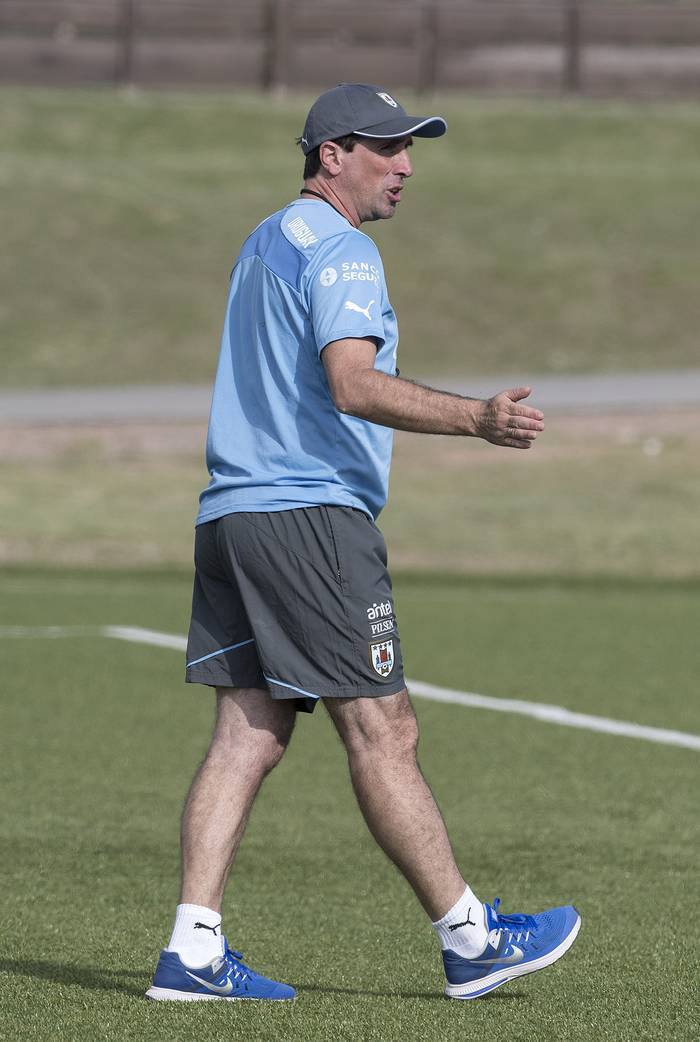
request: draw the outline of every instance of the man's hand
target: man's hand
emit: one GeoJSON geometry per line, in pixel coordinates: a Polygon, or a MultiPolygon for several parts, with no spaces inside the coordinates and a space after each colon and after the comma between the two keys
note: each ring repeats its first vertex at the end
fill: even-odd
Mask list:
{"type": "Polygon", "coordinates": [[[517,403],[530,394],[530,387],[524,387],[503,392],[488,400],[475,399],[430,388],[374,369],[377,345],[370,339],[352,339],[348,338],[327,344],[321,355],[332,397],[338,410],[385,426],[412,432],[479,437],[501,446],[523,449],[530,448],[538,433],[544,429],[543,415],[539,410],[517,403]]]}
{"type": "Polygon", "coordinates": [[[497,445],[521,449],[529,449],[539,433],[544,430],[543,412],[519,403],[531,394],[531,387],[520,387],[515,389],[505,391],[480,403],[482,409],[476,419],[476,436],[497,445]]]}

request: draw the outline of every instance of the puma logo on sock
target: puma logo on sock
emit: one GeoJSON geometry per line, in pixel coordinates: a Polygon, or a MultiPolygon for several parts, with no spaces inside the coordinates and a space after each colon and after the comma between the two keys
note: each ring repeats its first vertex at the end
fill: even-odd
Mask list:
{"type": "Polygon", "coordinates": [[[216,937],[216,930],[221,928],[221,922],[216,926],[212,927],[200,922],[196,922],[194,925],[194,930],[201,929],[206,929],[212,931],[216,937]]]}
{"type": "Polygon", "coordinates": [[[459,928],[463,926],[470,925],[474,926],[476,923],[470,920],[470,916],[471,908],[469,908],[467,915],[467,920],[462,922],[456,923],[448,926],[448,929],[452,932],[459,928]]]}

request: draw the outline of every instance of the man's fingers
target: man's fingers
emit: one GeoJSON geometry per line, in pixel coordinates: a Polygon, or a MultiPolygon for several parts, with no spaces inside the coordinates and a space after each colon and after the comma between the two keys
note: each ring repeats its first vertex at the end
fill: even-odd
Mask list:
{"type": "Polygon", "coordinates": [[[501,413],[498,417],[497,423],[501,433],[505,436],[518,437],[527,437],[534,438],[539,433],[544,430],[544,422],[540,419],[532,417],[501,413]]]}
{"type": "Polygon", "coordinates": [[[519,401],[527,397],[531,394],[532,387],[526,386],[504,391],[505,395],[513,402],[519,401]]]}
{"type": "Polygon", "coordinates": [[[542,411],[537,409],[525,406],[515,406],[512,411],[512,415],[520,417],[526,417],[530,419],[541,421],[545,417],[542,411]]]}
{"type": "Polygon", "coordinates": [[[538,432],[532,431],[508,430],[504,436],[504,441],[511,442],[522,442],[529,445],[536,439],[538,432]]]}
{"type": "Polygon", "coordinates": [[[540,410],[515,403],[531,394],[531,388],[525,386],[502,392],[489,401],[486,416],[485,430],[482,436],[496,444],[511,448],[528,449],[544,428],[544,415],[540,410]]]}
{"type": "Polygon", "coordinates": [[[541,419],[542,414],[530,416],[520,415],[510,417],[508,421],[508,426],[514,430],[521,431],[525,430],[538,432],[544,430],[544,424],[541,419]]]}
{"type": "Polygon", "coordinates": [[[519,448],[530,448],[540,432],[542,426],[539,422],[520,419],[517,421],[511,417],[504,426],[503,431],[498,443],[506,447],[519,448]],[[526,428],[524,424],[530,425],[526,428]]]}
{"type": "Polygon", "coordinates": [[[532,389],[528,386],[525,386],[505,391],[496,397],[496,400],[500,400],[508,409],[509,414],[513,416],[519,416],[541,421],[545,417],[541,410],[528,406],[515,404],[530,395],[532,389]]]}

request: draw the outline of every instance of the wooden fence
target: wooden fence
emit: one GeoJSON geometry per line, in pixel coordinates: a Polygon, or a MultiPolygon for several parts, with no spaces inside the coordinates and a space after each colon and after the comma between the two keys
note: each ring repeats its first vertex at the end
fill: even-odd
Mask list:
{"type": "Polygon", "coordinates": [[[700,92],[700,4],[669,2],[651,4],[597,0],[251,0],[0,0],[0,81],[48,84],[129,83],[148,85],[236,85],[269,89],[319,87],[347,80],[377,82],[429,91],[442,88],[472,88],[661,93],[667,90],[700,92]]]}

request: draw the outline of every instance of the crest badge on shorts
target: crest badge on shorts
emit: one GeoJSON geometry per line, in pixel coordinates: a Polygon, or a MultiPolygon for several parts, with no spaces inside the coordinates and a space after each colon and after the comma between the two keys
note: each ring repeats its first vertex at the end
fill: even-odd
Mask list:
{"type": "Polygon", "coordinates": [[[370,662],[375,672],[381,677],[387,677],[392,671],[395,663],[393,638],[385,641],[370,643],[369,648],[369,654],[370,662]]]}

